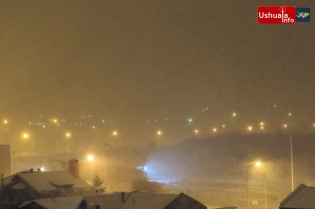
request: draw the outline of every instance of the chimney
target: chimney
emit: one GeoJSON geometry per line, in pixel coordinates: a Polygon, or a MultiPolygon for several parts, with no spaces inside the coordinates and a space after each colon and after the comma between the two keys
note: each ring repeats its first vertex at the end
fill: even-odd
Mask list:
{"type": "Polygon", "coordinates": [[[30,173],[33,173],[33,168],[30,168],[30,173]]]}
{"type": "Polygon", "coordinates": [[[79,163],[77,159],[71,159],[69,162],[69,172],[73,174],[75,177],[79,177],[79,163]]]}
{"type": "Polygon", "coordinates": [[[124,197],[125,193],[125,192],[121,192],[122,200],[124,203],[125,201],[124,197]]]}
{"type": "Polygon", "coordinates": [[[39,168],[37,168],[37,171],[40,172],[42,170],[39,168]]]}

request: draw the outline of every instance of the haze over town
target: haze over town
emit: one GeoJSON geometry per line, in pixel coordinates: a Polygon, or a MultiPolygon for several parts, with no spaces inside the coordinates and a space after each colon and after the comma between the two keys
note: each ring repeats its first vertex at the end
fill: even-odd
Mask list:
{"type": "MultiPolygon", "coordinates": [[[[270,207],[276,207],[283,198],[290,193],[292,185],[292,158],[294,163],[294,189],[301,183],[314,185],[314,154],[312,147],[315,134],[315,62],[314,58],[315,38],[314,22],[285,25],[257,25],[257,5],[275,5],[274,1],[182,1],[135,0],[126,2],[114,0],[100,1],[40,1],[34,0],[22,1],[0,1],[0,120],[0,144],[9,144],[11,148],[11,174],[32,168],[43,168],[47,170],[65,170],[69,160],[75,158],[80,160],[80,177],[91,183],[95,170],[99,173],[108,192],[131,188],[115,184],[124,181],[131,183],[138,176],[163,184],[162,191],[185,192],[209,205],[224,206],[236,204],[243,196],[246,175],[251,183],[252,191],[270,191],[270,207]],[[262,166],[246,168],[259,160],[262,166]],[[93,163],[86,160],[88,155],[95,157],[93,163]],[[219,196],[212,191],[222,191],[219,196]]],[[[289,0],[276,3],[301,7],[315,7],[314,2],[304,0],[298,1],[289,0]]],[[[266,194],[252,192],[259,198],[266,194]]]]}

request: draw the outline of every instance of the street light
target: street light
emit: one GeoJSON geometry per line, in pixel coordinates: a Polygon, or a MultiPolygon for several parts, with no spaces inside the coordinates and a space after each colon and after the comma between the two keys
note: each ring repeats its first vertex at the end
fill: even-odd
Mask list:
{"type": "Polygon", "coordinates": [[[95,160],[94,159],[93,155],[89,155],[87,158],[87,160],[91,162],[95,160]]]}
{"type": "Polygon", "coordinates": [[[253,166],[256,165],[258,167],[262,164],[259,162],[255,162],[257,163],[252,164],[248,166],[247,165],[246,172],[246,197],[247,205],[247,209],[249,208],[248,193],[248,169],[253,166]]]}
{"type": "Polygon", "coordinates": [[[28,133],[23,133],[23,137],[24,139],[28,139],[29,137],[28,133]]]}

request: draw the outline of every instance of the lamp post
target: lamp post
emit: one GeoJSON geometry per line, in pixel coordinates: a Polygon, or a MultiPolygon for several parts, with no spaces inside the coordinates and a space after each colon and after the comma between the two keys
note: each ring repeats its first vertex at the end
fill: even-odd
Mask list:
{"type": "Polygon", "coordinates": [[[253,166],[256,165],[257,167],[260,166],[260,162],[255,162],[257,163],[252,164],[248,166],[247,165],[246,172],[246,195],[247,209],[249,209],[248,193],[248,169],[253,166]]]}

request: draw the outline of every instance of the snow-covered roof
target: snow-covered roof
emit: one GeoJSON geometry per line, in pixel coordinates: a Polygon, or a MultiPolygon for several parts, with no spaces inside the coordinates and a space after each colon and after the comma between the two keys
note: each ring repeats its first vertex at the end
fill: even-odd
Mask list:
{"type": "MultiPolygon", "coordinates": [[[[82,201],[83,202],[84,202],[88,205],[92,203],[97,204],[95,205],[100,205],[100,208],[114,208],[112,209],[118,208],[116,209],[120,208],[123,203],[121,193],[116,192],[118,193],[107,194],[97,195],[85,196],[82,201]]],[[[124,198],[125,200],[129,197],[131,193],[125,193],[124,198]]]]}
{"type": "Polygon", "coordinates": [[[180,194],[167,194],[145,193],[140,193],[136,192],[132,193],[124,193],[124,200],[123,202],[122,193],[116,193],[99,195],[83,196],[65,197],[59,198],[39,199],[31,201],[26,201],[19,207],[22,209],[25,205],[36,204],[40,205],[44,208],[48,209],[73,208],[77,208],[81,205],[98,205],[102,208],[121,209],[163,209],[165,208],[174,201],[180,201],[179,198],[191,198],[186,195],[182,193],[180,194]]]}
{"type": "Polygon", "coordinates": [[[147,193],[131,193],[131,194],[122,206],[121,209],[148,209],[146,208],[155,209],[162,209],[175,200],[180,194],[167,194],[147,193]]]}
{"type": "Polygon", "coordinates": [[[299,186],[283,200],[280,204],[280,208],[295,208],[314,209],[315,207],[315,187],[309,187],[303,184],[302,184],[299,186]]]}
{"type": "Polygon", "coordinates": [[[26,201],[22,204],[21,204],[19,208],[23,209],[25,205],[26,206],[29,206],[27,205],[35,203],[38,205],[42,206],[43,208],[50,209],[73,209],[77,208],[83,197],[81,196],[71,196],[73,197],[68,197],[52,198],[42,199],[38,199],[31,201],[26,201]]]}
{"type": "Polygon", "coordinates": [[[191,198],[183,193],[179,194],[163,194],[143,192],[124,193],[124,202],[122,199],[122,194],[117,192],[117,193],[101,195],[87,196],[83,198],[82,202],[88,205],[91,204],[99,205],[101,209],[102,208],[125,209],[163,209],[165,208],[174,201],[179,198],[191,198]]]}
{"type": "Polygon", "coordinates": [[[65,185],[71,186],[74,188],[83,188],[90,187],[90,185],[84,181],[84,180],[79,177],[76,177],[69,172],[67,171],[43,171],[39,172],[22,172],[17,174],[18,178],[19,177],[27,184],[31,187],[38,192],[56,190],[58,187],[63,186],[67,186],[65,185]]]}
{"type": "Polygon", "coordinates": [[[9,175],[11,176],[8,176],[2,179],[0,179],[1,183],[0,181],[0,189],[2,186],[2,182],[4,186],[8,185],[12,183],[12,179],[16,176],[12,175],[9,175]]]}

